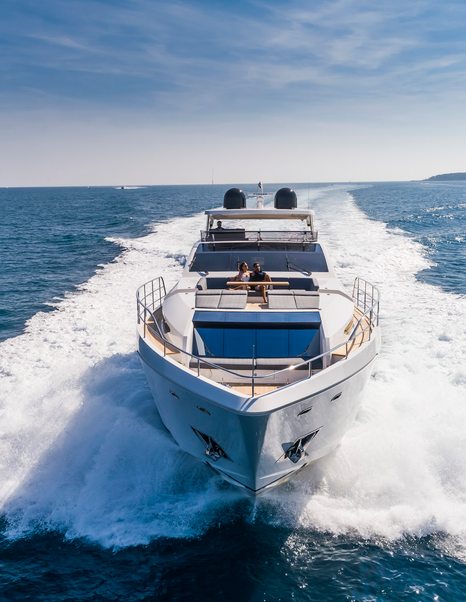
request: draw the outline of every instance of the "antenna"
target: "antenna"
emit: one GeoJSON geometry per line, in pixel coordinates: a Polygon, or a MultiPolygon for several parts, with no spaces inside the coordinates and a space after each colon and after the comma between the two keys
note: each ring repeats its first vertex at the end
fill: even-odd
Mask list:
{"type": "Polygon", "coordinates": [[[261,209],[264,207],[264,199],[263,194],[264,196],[264,191],[262,181],[259,181],[257,185],[256,200],[256,208],[261,209]]]}

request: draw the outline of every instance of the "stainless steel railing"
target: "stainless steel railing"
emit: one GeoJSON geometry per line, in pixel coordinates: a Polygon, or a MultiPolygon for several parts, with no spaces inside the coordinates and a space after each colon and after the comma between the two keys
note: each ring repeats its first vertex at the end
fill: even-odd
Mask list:
{"type": "Polygon", "coordinates": [[[317,230],[291,230],[287,231],[283,230],[257,230],[229,229],[225,228],[220,230],[201,230],[200,234],[202,242],[223,243],[227,244],[233,242],[243,243],[258,242],[273,242],[309,243],[318,241],[318,234],[317,230]]]}
{"type": "MultiPolygon", "coordinates": [[[[163,356],[167,355],[167,348],[172,352],[181,354],[188,361],[188,365],[191,369],[191,361],[195,360],[195,368],[199,377],[202,368],[207,367],[249,382],[251,389],[251,397],[255,397],[254,392],[257,382],[288,372],[307,367],[306,374],[301,380],[311,378],[315,372],[315,364],[329,358],[339,350],[340,354],[344,348],[344,359],[346,360],[356,340],[357,336],[361,336],[363,342],[368,332],[368,342],[371,338],[372,333],[379,323],[380,295],[379,290],[369,282],[359,277],[354,280],[352,298],[361,315],[345,342],[339,344],[331,349],[309,359],[266,374],[256,374],[257,358],[251,357],[251,370],[250,374],[239,373],[209,361],[205,358],[193,354],[177,346],[166,338],[163,320],[159,321],[155,314],[161,308],[163,300],[167,293],[163,277],[158,277],[142,285],[137,291],[137,318],[138,324],[143,323],[143,337],[146,338],[148,327],[154,327],[157,335],[163,344],[163,356]]],[[[287,383],[279,388],[284,388],[298,381],[287,383]]]]}
{"type": "MultiPolygon", "coordinates": [[[[154,311],[161,306],[163,299],[166,295],[166,289],[163,277],[158,277],[142,285],[137,291],[137,324],[144,323],[144,339],[146,336],[146,330],[148,323],[147,317],[151,318],[153,323],[159,327],[154,315],[154,311]]],[[[165,337],[160,331],[160,335],[165,339],[165,337]]]]}

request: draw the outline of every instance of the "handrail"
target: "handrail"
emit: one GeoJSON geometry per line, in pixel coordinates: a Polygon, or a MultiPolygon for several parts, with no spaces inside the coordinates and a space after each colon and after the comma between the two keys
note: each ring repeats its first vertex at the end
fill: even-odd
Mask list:
{"type": "Polygon", "coordinates": [[[289,281],[268,281],[264,280],[260,281],[252,281],[254,280],[242,281],[229,280],[226,282],[226,286],[256,286],[260,285],[267,286],[280,286],[278,287],[290,286],[289,281]]]}
{"type": "MultiPolygon", "coordinates": [[[[137,311],[138,325],[142,320],[144,324],[144,339],[146,335],[146,329],[148,325],[146,318],[148,314],[157,330],[158,335],[164,344],[164,357],[166,353],[166,345],[187,357],[197,361],[197,374],[200,375],[201,364],[206,365],[213,369],[221,371],[241,379],[250,379],[253,398],[254,396],[255,381],[275,376],[283,373],[301,368],[308,365],[308,378],[312,378],[312,363],[331,355],[344,347],[346,360],[349,354],[348,347],[352,345],[360,328],[364,339],[365,334],[369,329],[369,341],[373,330],[379,324],[379,312],[380,294],[376,287],[364,279],[357,277],[353,285],[353,298],[355,305],[362,314],[346,341],[316,356],[285,368],[260,375],[254,374],[257,367],[257,359],[253,358],[251,375],[242,374],[211,362],[205,358],[193,354],[179,347],[167,339],[155,316],[155,312],[161,307],[163,300],[167,294],[163,277],[159,277],[142,285],[137,291],[137,311]],[[146,306],[146,300],[151,298],[151,307],[146,306]],[[368,318],[367,325],[362,327],[363,320],[368,318]]],[[[171,291],[172,295],[177,291],[171,291]]]]}
{"type": "Polygon", "coordinates": [[[233,242],[243,243],[260,242],[277,243],[281,242],[308,243],[317,242],[318,238],[318,230],[247,230],[240,228],[226,228],[219,230],[214,229],[208,230],[200,230],[201,242],[205,242],[219,244],[229,244],[233,242]],[[241,233],[241,237],[237,236],[241,233]]]}

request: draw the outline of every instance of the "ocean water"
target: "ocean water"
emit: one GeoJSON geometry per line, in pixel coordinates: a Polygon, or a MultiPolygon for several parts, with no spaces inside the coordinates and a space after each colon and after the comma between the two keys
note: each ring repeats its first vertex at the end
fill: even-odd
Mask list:
{"type": "Polygon", "coordinates": [[[135,351],[135,291],[138,285],[161,273],[170,285],[177,281],[184,258],[204,224],[203,210],[220,204],[224,186],[187,187],[24,189],[0,190],[0,545],[0,600],[237,600],[241,601],[308,600],[466,600],[466,394],[466,210],[466,183],[410,183],[295,185],[301,205],[315,208],[320,237],[331,247],[335,265],[344,283],[360,274],[381,287],[383,348],[374,374],[366,389],[356,422],[332,455],[280,488],[252,500],[179,450],[160,422],[135,351]]]}

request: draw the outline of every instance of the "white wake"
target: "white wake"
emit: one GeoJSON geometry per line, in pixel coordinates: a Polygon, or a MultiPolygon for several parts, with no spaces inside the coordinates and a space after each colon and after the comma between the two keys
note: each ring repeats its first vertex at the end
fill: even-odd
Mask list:
{"type": "MultiPolygon", "coordinates": [[[[101,268],[86,284],[57,304],[56,312],[36,314],[28,323],[25,334],[0,344],[1,399],[0,408],[0,505],[9,525],[7,534],[14,539],[34,529],[59,529],[69,537],[86,537],[109,547],[141,544],[159,536],[182,537],[198,535],[228,513],[233,501],[243,496],[178,449],[160,423],[135,352],[135,289],[142,283],[162,273],[170,287],[182,271],[176,258],[187,253],[205,222],[202,215],[158,224],[153,233],[135,240],[114,240],[125,249],[117,260],[101,268]]],[[[375,373],[366,390],[358,419],[334,454],[281,489],[277,489],[258,501],[255,514],[266,520],[271,507],[285,525],[392,539],[408,534],[447,533],[462,545],[466,540],[466,438],[462,430],[466,417],[465,394],[465,300],[415,280],[415,273],[427,266],[422,247],[400,232],[389,232],[384,224],[369,220],[342,186],[333,186],[301,194],[301,203],[315,206],[321,238],[330,242],[338,271],[347,284],[358,274],[381,286],[382,296],[383,349],[375,373]]]]}
{"type": "Polygon", "coordinates": [[[328,239],[339,275],[349,285],[355,275],[361,275],[380,287],[381,297],[383,347],[373,377],[365,391],[361,410],[354,426],[347,434],[338,450],[309,473],[304,473],[287,488],[273,492],[272,498],[283,507],[283,519],[288,522],[337,534],[356,533],[363,537],[380,537],[392,539],[407,535],[449,534],[466,550],[466,438],[463,426],[466,420],[466,349],[465,298],[417,281],[415,274],[429,265],[422,247],[400,231],[389,231],[383,223],[369,220],[346,191],[329,190],[314,203],[322,236],[328,239]]]}

